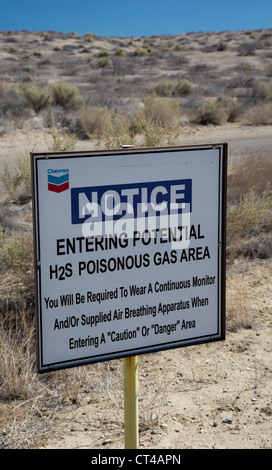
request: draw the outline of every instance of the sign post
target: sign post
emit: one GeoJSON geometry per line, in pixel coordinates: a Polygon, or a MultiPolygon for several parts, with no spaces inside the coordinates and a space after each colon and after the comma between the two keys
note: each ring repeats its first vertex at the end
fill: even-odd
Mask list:
{"type": "Polygon", "coordinates": [[[124,415],[125,437],[125,449],[138,449],[138,356],[131,356],[124,359],[124,415]]]}
{"type": "Polygon", "coordinates": [[[124,357],[125,385],[125,413],[127,445],[137,447],[137,356],[143,354],[221,340],[225,339],[225,280],[227,143],[194,146],[85,152],[31,153],[35,252],[37,342],[37,368],[40,373],[124,357]]]}

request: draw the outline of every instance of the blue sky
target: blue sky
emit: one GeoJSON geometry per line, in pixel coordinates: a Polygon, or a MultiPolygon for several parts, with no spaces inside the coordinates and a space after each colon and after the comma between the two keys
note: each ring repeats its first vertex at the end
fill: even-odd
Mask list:
{"type": "Polygon", "coordinates": [[[259,29],[272,28],[272,0],[132,0],[0,0],[0,31],[12,30],[47,31],[72,32],[84,34],[88,32],[104,36],[145,36],[171,34],[180,34],[190,32],[259,29]]]}

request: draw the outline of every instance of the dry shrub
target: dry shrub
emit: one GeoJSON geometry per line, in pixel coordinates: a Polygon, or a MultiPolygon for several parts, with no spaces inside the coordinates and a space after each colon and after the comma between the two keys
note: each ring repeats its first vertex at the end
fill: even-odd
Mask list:
{"type": "Polygon", "coordinates": [[[32,235],[28,233],[18,234],[13,234],[9,235],[2,232],[0,235],[0,273],[4,273],[11,272],[17,275],[21,275],[23,277],[28,273],[32,266],[33,248],[32,235]]]}
{"type": "Polygon", "coordinates": [[[80,109],[84,106],[85,100],[80,94],[78,88],[65,82],[60,82],[51,86],[52,100],[55,105],[60,106],[64,108],[75,109],[80,109]]]}
{"type": "Polygon", "coordinates": [[[238,45],[238,55],[241,56],[251,56],[255,55],[257,45],[255,41],[253,42],[244,42],[238,45]]]}
{"type": "Polygon", "coordinates": [[[0,179],[5,190],[13,199],[18,200],[23,197],[25,199],[31,199],[31,179],[30,160],[29,156],[25,157],[22,157],[17,160],[16,165],[10,165],[6,163],[0,175],[0,179]]]}
{"type": "Polygon", "coordinates": [[[143,57],[147,55],[148,55],[148,51],[144,48],[138,47],[134,50],[133,55],[139,57],[143,57]]]}
{"type": "Polygon", "coordinates": [[[272,207],[271,192],[266,192],[259,196],[255,194],[253,190],[241,196],[239,202],[228,206],[227,217],[227,254],[230,259],[241,256],[249,258],[269,258],[272,254],[272,238],[271,234],[272,222],[272,207]]]}
{"type": "Polygon", "coordinates": [[[181,80],[177,81],[162,81],[158,83],[153,87],[151,88],[150,92],[162,97],[168,97],[185,96],[189,94],[193,89],[193,85],[190,81],[184,80],[181,80]]]}
{"type": "Polygon", "coordinates": [[[33,245],[32,236],[27,233],[9,235],[2,233],[0,239],[0,275],[1,279],[0,300],[0,312],[9,311],[12,309],[18,310],[23,308],[30,312],[33,317],[34,293],[34,281],[33,258],[33,245]]]}
{"type": "Polygon", "coordinates": [[[35,85],[31,83],[22,83],[15,89],[15,93],[24,106],[32,108],[37,114],[43,109],[47,107],[51,104],[51,98],[50,93],[46,90],[35,85]]]}
{"type": "MultiPolygon", "coordinates": [[[[52,429],[56,417],[63,406],[71,406],[77,403],[80,389],[86,375],[84,368],[54,372],[41,376],[36,373],[35,332],[34,322],[23,310],[17,311],[11,311],[6,315],[2,313],[0,321],[0,399],[5,401],[0,418],[0,425],[1,429],[0,448],[33,448],[40,444],[52,429]]],[[[88,387],[88,381],[84,385],[88,387]]]]}
{"type": "Polygon", "coordinates": [[[68,131],[60,126],[56,125],[54,117],[52,113],[51,123],[49,129],[49,134],[52,140],[47,143],[49,150],[53,152],[66,151],[72,151],[75,149],[76,141],[76,135],[68,131]]]}
{"type": "Polygon", "coordinates": [[[166,126],[162,127],[159,122],[153,122],[152,119],[148,118],[144,118],[142,122],[143,126],[143,133],[144,139],[142,143],[143,147],[157,147],[161,145],[162,145],[164,139],[166,126]]]}
{"type": "Polygon", "coordinates": [[[1,269],[0,316],[0,398],[3,400],[28,399],[35,395],[36,374],[35,371],[35,334],[33,310],[34,298],[33,267],[32,263],[33,253],[33,248],[31,238],[25,235],[17,236],[14,235],[10,236],[2,234],[0,242],[0,265],[1,269]]]}
{"type": "Polygon", "coordinates": [[[200,109],[199,109],[195,116],[192,119],[192,121],[198,124],[207,125],[212,124],[216,125],[220,125],[227,120],[227,114],[225,109],[219,106],[218,106],[216,102],[208,102],[200,109]]]}
{"type": "Polygon", "coordinates": [[[43,440],[52,432],[52,424],[55,418],[53,410],[51,413],[45,412],[43,397],[38,396],[28,400],[22,401],[18,403],[16,402],[6,403],[3,408],[3,412],[0,418],[0,426],[2,430],[2,434],[0,438],[0,449],[31,449],[36,448],[44,442],[43,440]]]}
{"type": "Polygon", "coordinates": [[[272,103],[264,103],[262,104],[257,104],[253,106],[247,110],[244,116],[245,120],[249,123],[257,125],[271,125],[272,123],[272,103]]]}
{"type": "Polygon", "coordinates": [[[153,122],[158,124],[164,127],[168,126],[170,122],[173,122],[179,115],[179,104],[177,100],[170,99],[166,98],[161,98],[147,97],[144,102],[144,109],[145,117],[149,119],[153,122]]]}
{"type": "Polygon", "coordinates": [[[145,147],[155,147],[165,145],[171,146],[175,145],[179,134],[179,128],[178,124],[173,121],[167,121],[162,125],[147,118],[143,123],[143,132],[144,140],[142,144],[145,147]]]}
{"type": "Polygon", "coordinates": [[[244,275],[240,273],[236,273],[232,276],[230,272],[227,278],[226,295],[227,323],[227,327],[229,331],[237,331],[242,328],[252,328],[252,324],[253,320],[250,314],[249,308],[250,306],[248,296],[248,292],[246,286],[245,287],[244,275]]]}
{"type": "Polygon", "coordinates": [[[98,67],[102,68],[111,67],[113,66],[112,60],[108,57],[101,57],[98,61],[98,67]]]}
{"type": "Polygon", "coordinates": [[[250,259],[267,259],[271,257],[272,253],[272,233],[271,235],[272,224],[270,223],[269,229],[267,226],[267,230],[260,230],[260,233],[255,233],[251,236],[243,237],[237,237],[234,241],[232,245],[231,251],[231,255],[235,255],[236,258],[242,257],[250,259]]]}
{"type": "Polygon", "coordinates": [[[111,115],[110,121],[107,121],[103,129],[102,139],[107,149],[119,148],[123,145],[127,145],[132,144],[131,138],[129,134],[128,127],[128,123],[125,117],[115,110],[111,115]]]}
{"type": "Polygon", "coordinates": [[[171,100],[165,100],[152,97],[146,99],[144,109],[139,110],[128,116],[122,114],[116,110],[111,112],[105,108],[87,108],[77,115],[76,125],[74,123],[74,129],[77,135],[83,138],[95,139],[98,146],[110,149],[119,148],[124,145],[134,145],[148,147],[152,147],[161,145],[167,142],[168,145],[174,145],[178,132],[178,126],[175,120],[178,114],[178,109],[175,103],[171,100]]]}
{"type": "Polygon", "coordinates": [[[76,134],[79,138],[91,138],[92,136],[96,136],[96,138],[101,138],[106,127],[109,126],[111,118],[110,113],[107,108],[101,107],[90,107],[92,108],[87,108],[78,113],[74,130],[76,134]]]}
{"type": "Polygon", "coordinates": [[[220,95],[215,101],[209,101],[204,104],[199,110],[192,115],[191,121],[203,125],[207,125],[211,124],[216,125],[221,125],[227,122],[234,122],[238,120],[241,112],[241,107],[239,103],[231,100],[220,95]]]}
{"type": "Polygon", "coordinates": [[[228,200],[227,223],[227,254],[230,259],[241,256],[251,258],[269,258],[272,254],[272,236],[271,232],[272,224],[271,176],[272,172],[272,160],[270,155],[259,155],[258,157],[250,157],[238,163],[232,168],[228,177],[228,200]]]}
{"type": "Polygon", "coordinates": [[[230,170],[228,177],[228,201],[231,203],[239,202],[240,197],[253,189],[256,195],[260,196],[271,189],[272,159],[271,154],[260,154],[251,156],[250,156],[234,164],[230,170]]]}
{"type": "Polygon", "coordinates": [[[117,56],[125,56],[126,54],[125,50],[122,48],[118,48],[115,52],[114,54],[117,56]]]}
{"type": "Polygon", "coordinates": [[[0,323],[0,395],[1,399],[10,400],[17,398],[26,399],[32,396],[35,389],[33,385],[36,379],[35,366],[35,345],[34,341],[35,335],[34,321],[30,321],[24,310],[17,312],[10,312],[5,315],[2,311],[0,323]]]}
{"type": "Polygon", "coordinates": [[[251,191],[247,193],[242,195],[238,203],[234,205],[230,205],[228,209],[228,230],[233,233],[237,234],[239,231],[242,235],[247,231],[251,232],[261,226],[261,224],[265,224],[266,219],[268,219],[268,213],[271,206],[271,194],[268,192],[262,194],[262,198],[256,195],[252,189],[251,191]]]}
{"type": "Polygon", "coordinates": [[[257,100],[270,101],[272,101],[272,85],[269,83],[260,82],[253,90],[252,95],[253,93],[253,98],[257,100]]]}
{"type": "Polygon", "coordinates": [[[177,121],[177,110],[174,106],[174,113],[171,112],[171,105],[164,108],[159,107],[160,100],[153,97],[145,101],[145,108],[131,115],[128,122],[128,131],[131,138],[131,143],[138,145],[136,146],[151,147],[155,147],[167,144],[168,145],[175,145],[180,131],[178,122],[177,121]]]}

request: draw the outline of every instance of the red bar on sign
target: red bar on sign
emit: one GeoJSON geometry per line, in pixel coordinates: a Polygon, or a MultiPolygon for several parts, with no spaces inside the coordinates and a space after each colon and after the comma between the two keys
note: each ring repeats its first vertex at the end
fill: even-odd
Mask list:
{"type": "Polygon", "coordinates": [[[56,185],[51,183],[48,183],[48,190],[54,192],[59,193],[64,191],[68,189],[69,189],[69,182],[66,182],[60,185],[56,185]]]}

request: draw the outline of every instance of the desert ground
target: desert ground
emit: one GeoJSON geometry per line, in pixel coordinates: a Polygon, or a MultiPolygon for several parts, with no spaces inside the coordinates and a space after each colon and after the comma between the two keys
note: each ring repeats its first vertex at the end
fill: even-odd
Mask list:
{"type": "MultiPolygon", "coordinates": [[[[34,83],[42,87],[64,80],[79,88],[89,107],[117,107],[126,115],[142,108],[146,91],[161,80],[191,79],[195,88],[191,95],[179,97],[182,112],[178,117],[178,130],[174,145],[187,145],[228,142],[228,176],[238,166],[243,184],[243,163],[272,160],[272,121],[270,116],[265,123],[252,120],[252,107],[257,113],[272,102],[248,98],[259,82],[271,83],[272,31],[230,32],[146,38],[101,38],[90,35],[83,37],[75,34],[11,32],[0,32],[0,60],[3,65],[0,79],[0,173],[8,165],[12,172],[21,158],[29,157],[30,152],[48,152],[52,139],[47,108],[37,113],[17,101],[13,89],[20,83],[34,83]],[[232,100],[241,102],[243,111],[237,120],[203,125],[190,119],[192,111],[196,112],[201,103],[222,93],[232,100]],[[113,62],[109,68],[98,65],[98,52],[107,50],[113,62]],[[148,54],[134,55],[135,47],[149,46],[148,54]],[[118,47],[126,52],[114,55],[118,47]],[[253,54],[247,53],[252,45],[253,54]]],[[[268,449],[272,447],[272,356],[271,335],[272,331],[271,260],[271,206],[264,236],[267,244],[265,254],[238,251],[227,258],[226,301],[227,332],[225,341],[142,355],[138,357],[139,405],[139,449],[268,449]]],[[[0,448],[77,449],[124,449],[123,359],[105,362],[39,376],[35,371],[35,330],[33,293],[22,277],[32,280],[31,265],[16,273],[4,263],[0,266],[1,326],[0,423],[0,448]],[[26,334],[23,344],[18,341],[16,326],[5,332],[7,315],[16,316],[20,334],[26,334]],[[25,332],[21,318],[24,314],[32,318],[27,322],[30,332],[25,332]]],[[[1,237],[0,252],[2,262],[6,237],[32,237],[31,194],[22,199],[14,191],[11,195],[2,177],[0,221],[1,237]]],[[[74,121],[75,109],[65,111],[51,105],[59,124],[66,112],[65,133],[74,121]]],[[[96,139],[83,139],[77,136],[73,149],[81,151],[97,149],[96,139]]],[[[272,174],[265,170],[266,180],[271,189],[272,174]]],[[[254,165],[247,173],[248,181],[257,171],[254,165]]],[[[101,136],[99,149],[107,145],[101,136]]]]}

